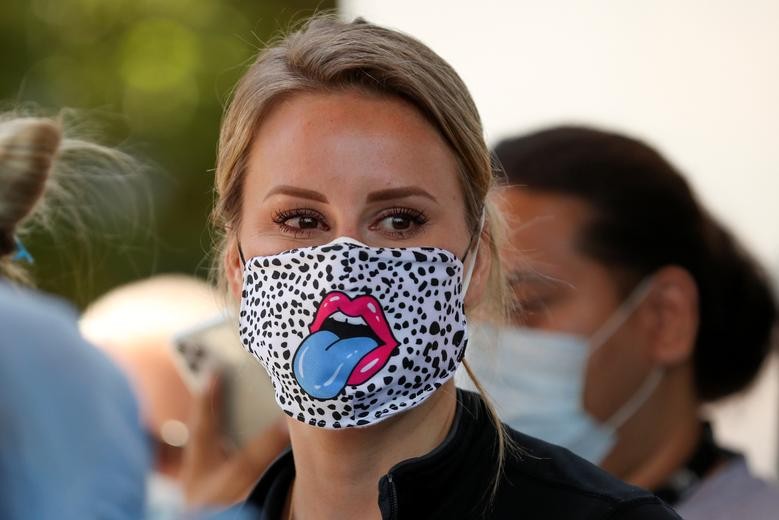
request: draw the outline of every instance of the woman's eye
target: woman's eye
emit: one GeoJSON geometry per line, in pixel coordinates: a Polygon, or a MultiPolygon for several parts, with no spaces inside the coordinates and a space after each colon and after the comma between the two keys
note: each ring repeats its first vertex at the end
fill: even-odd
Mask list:
{"type": "Polygon", "coordinates": [[[531,290],[518,284],[516,284],[511,287],[513,294],[513,303],[517,308],[526,313],[535,313],[543,311],[547,306],[547,301],[545,297],[536,293],[536,291],[531,290]]]}
{"type": "Polygon", "coordinates": [[[411,219],[407,217],[403,216],[393,216],[385,218],[382,222],[384,227],[391,230],[396,231],[402,231],[407,230],[411,227],[412,223],[411,219]]]}
{"type": "Polygon", "coordinates": [[[419,211],[402,208],[392,210],[388,211],[381,215],[373,228],[386,234],[405,238],[418,230],[427,222],[427,218],[419,211]]]}
{"type": "Polygon", "coordinates": [[[308,216],[302,217],[297,217],[289,219],[285,222],[286,225],[294,228],[303,229],[315,229],[318,227],[319,223],[316,218],[308,216]]]}
{"type": "Polygon", "coordinates": [[[329,228],[326,223],[324,217],[317,212],[307,209],[299,209],[297,210],[289,210],[276,212],[273,216],[273,221],[279,228],[282,232],[295,234],[297,236],[304,234],[310,233],[319,229],[327,231],[329,228]]]}

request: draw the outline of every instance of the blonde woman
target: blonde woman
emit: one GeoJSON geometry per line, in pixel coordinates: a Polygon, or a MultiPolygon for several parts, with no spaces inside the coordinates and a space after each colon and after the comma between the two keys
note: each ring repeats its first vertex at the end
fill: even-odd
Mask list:
{"type": "Polygon", "coordinates": [[[237,86],[222,125],[217,164],[215,222],[225,236],[220,251],[227,284],[239,307],[239,328],[245,348],[265,366],[273,382],[279,407],[287,414],[292,447],[268,469],[247,501],[262,519],[557,518],[678,518],[653,495],[623,484],[569,452],[504,428],[480,395],[455,389],[452,377],[467,347],[466,314],[479,304],[484,312],[501,313],[501,277],[496,263],[498,223],[486,201],[494,179],[477,111],[462,80],[446,62],[414,38],[358,20],[351,24],[320,16],[263,51],[237,86]]]}
{"type": "Polygon", "coordinates": [[[121,170],[129,164],[127,156],[92,144],[64,139],[58,121],[36,118],[0,118],[0,483],[0,519],[58,518],[63,519],[137,519],[143,516],[146,471],[149,459],[136,405],[127,382],[107,358],[84,341],[78,333],[75,313],[63,302],[19,285],[24,277],[24,262],[32,260],[16,235],[42,212],[42,199],[58,190],[51,171],[65,167],[102,168],[112,165],[121,170]]]}

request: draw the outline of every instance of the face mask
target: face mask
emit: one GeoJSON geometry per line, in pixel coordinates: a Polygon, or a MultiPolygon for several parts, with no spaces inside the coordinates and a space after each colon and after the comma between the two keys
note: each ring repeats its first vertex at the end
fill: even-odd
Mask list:
{"type": "MultiPolygon", "coordinates": [[[[466,360],[495,404],[503,421],[523,433],[564,447],[595,464],[599,464],[613,448],[617,439],[617,430],[640,409],[654,391],[664,374],[659,367],[651,372],[636,392],[608,420],[601,422],[590,416],[583,406],[583,395],[588,357],[609,339],[629,317],[645,297],[650,286],[647,280],[639,285],[633,293],[590,339],[567,334],[515,327],[497,328],[483,325],[473,327],[471,345],[466,360]]],[[[462,368],[457,377],[458,386],[473,388],[473,383],[462,368]]]]}
{"type": "Polygon", "coordinates": [[[253,257],[245,263],[240,315],[240,335],[244,346],[266,369],[273,383],[277,402],[284,412],[302,422],[325,428],[338,428],[370,425],[417,406],[453,376],[468,343],[463,300],[473,268],[475,255],[471,256],[468,268],[451,252],[435,248],[374,248],[343,236],[326,245],[291,250],[276,255],[253,257]]]}

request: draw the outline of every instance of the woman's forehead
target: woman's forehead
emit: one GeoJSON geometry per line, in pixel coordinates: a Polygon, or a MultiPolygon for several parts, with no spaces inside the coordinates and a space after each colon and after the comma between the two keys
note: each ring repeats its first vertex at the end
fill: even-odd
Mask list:
{"type": "Polygon", "coordinates": [[[352,92],[307,93],[294,96],[278,104],[262,121],[251,148],[248,167],[247,189],[268,191],[281,184],[326,191],[342,189],[344,183],[377,190],[414,186],[439,194],[438,198],[452,200],[452,194],[447,192],[458,188],[457,162],[452,152],[432,125],[411,105],[398,99],[352,92]]]}

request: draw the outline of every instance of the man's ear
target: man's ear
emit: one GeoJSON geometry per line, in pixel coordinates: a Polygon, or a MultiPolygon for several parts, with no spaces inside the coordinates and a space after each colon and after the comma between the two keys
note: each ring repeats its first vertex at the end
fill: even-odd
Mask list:
{"type": "Polygon", "coordinates": [[[223,258],[225,275],[226,275],[229,290],[234,299],[240,299],[243,285],[243,265],[239,254],[238,243],[235,238],[228,238],[226,245],[226,250],[223,258]]]}
{"type": "Polygon", "coordinates": [[[490,245],[491,241],[486,225],[485,225],[478,243],[478,248],[471,251],[471,255],[476,255],[473,271],[469,286],[464,298],[464,306],[467,311],[480,303],[486,295],[492,259],[492,253],[490,245]]]}
{"type": "Polygon", "coordinates": [[[699,323],[699,297],[697,285],[691,274],[686,269],[676,266],[666,266],[653,275],[650,293],[642,306],[643,326],[647,327],[647,336],[650,340],[648,345],[650,358],[661,365],[672,366],[684,363],[691,358],[695,348],[699,323]]]}

